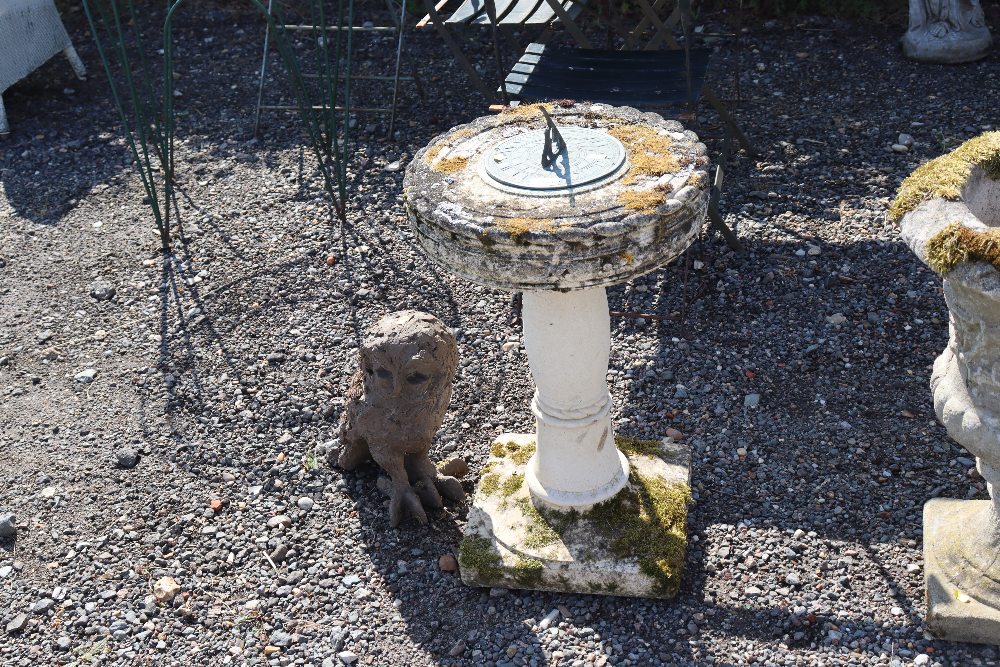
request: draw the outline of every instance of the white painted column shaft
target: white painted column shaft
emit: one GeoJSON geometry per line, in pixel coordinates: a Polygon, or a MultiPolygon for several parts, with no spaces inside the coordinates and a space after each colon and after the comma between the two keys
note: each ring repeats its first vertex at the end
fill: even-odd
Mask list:
{"type": "Polygon", "coordinates": [[[611,418],[612,403],[606,379],[610,352],[610,317],[605,288],[597,287],[563,293],[555,291],[524,291],[523,299],[524,342],[536,390],[532,405],[537,427],[537,451],[528,463],[525,475],[531,494],[536,501],[555,507],[584,510],[613,496],[624,487],[628,477],[628,460],[616,449],[611,418]]]}

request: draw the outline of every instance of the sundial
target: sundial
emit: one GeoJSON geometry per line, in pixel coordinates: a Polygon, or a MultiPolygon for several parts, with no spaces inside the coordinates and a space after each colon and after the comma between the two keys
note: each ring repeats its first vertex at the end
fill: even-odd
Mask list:
{"type": "Polygon", "coordinates": [[[454,128],[434,139],[407,167],[403,194],[416,239],[432,260],[456,274],[485,286],[522,292],[523,344],[536,391],[530,406],[536,432],[501,435],[490,449],[490,473],[483,476],[469,513],[458,558],[463,581],[475,585],[670,597],[679,589],[686,519],[683,503],[648,524],[652,536],[624,549],[608,546],[622,533],[621,524],[607,521],[608,512],[590,512],[603,503],[620,503],[617,521],[632,521],[639,504],[629,479],[655,480],[659,489],[689,484],[688,451],[676,443],[647,443],[642,452],[623,452],[617,445],[607,373],[612,339],[606,287],[638,277],[677,257],[698,235],[708,208],[709,165],[704,144],[680,123],[633,109],[594,104],[527,105],[454,128]],[[574,517],[542,545],[537,536],[534,506],[574,517]]]}
{"type": "Polygon", "coordinates": [[[488,184],[507,192],[532,196],[555,196],[598,186],[623,174],[627,155],[624,145],[604,130],[578,127],[555,128],[553,124],[543,130],[533,130],[519,134],[502,141],[484,154],[480,161],[480,173],[488,184]],[[562,138],[558,153],[552,145],[553,134],[562,138]],[[545,160],[547,147],[552,150],[551,160],[545,160]]]}

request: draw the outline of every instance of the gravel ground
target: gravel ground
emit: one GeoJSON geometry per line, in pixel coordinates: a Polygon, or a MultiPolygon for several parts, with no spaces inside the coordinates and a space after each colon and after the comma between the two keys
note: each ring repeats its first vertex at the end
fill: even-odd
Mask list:
{"type": "MultiPolygon", "coordinates": [[[[668,602],[467,588],[451,570],[463,516],[448,509],[432,515],[429,526],[390,529],[373,467],[347,476],[327,464],[351,364],[362,331],[385,312],[410,306],[433,312],[459,331],[462,360],[452,405],[432,454],[470,461],[469,492],[495,433],[531,429],[529,376],[510,295],[472,286],[429,265],[409,231],[400,199],[403,164],[435,134],[484,112],[432,33],[413,38],[406,57],[423,72],[426,98],[405,89],[398,141],[384,140],[379,122],[361,118],[349,225],[334,225],[292,118],[269,114],[259,142],[248,141],[262,28],[251,15],[194,4],[178,29],[179,201],[187,234],[172,260],[163,260],[78,11],[66,19],[94,76],[81,84],[58,58],[4,95],[14,134],[0,145],[0,614],[0,665],[149,665],[961,665],[997,663],[997,649],[931,640],[924,630],[920,508],[930,496],[987,497],[969,455],[949,440],[934,418],[928,386],[930,363],[946,342],[946,314],[937,279],[908,252],[884,214],[900,180],[921,162],[996,123],[1000,51],[981,63],[951,68],[904,61],[895,38],[902,27],[874,28],[816,20],[756,26],[742,38],[744,121],[764,155],[733,162],[722,208],[751,253],[737,257],[713,234],[695,244],[680,263],[610,291],[612,309],[662,316],[614,318],[611,380],[619,432],[645,438],[678,428],[695,451],[691,542],[682,594],[668,602]]],[[[362,56],[373,67],[385,66],[391,49],[373,43],[362,56]]],[[[738,55],[729,45],[716,56],[715,71],[723,73],[738,55]]],[[[718,122],[708,113],[696,131],[715,138],[718,122]]],[[[716,86],[732,98],[732,77],[719,76],[716,86]]],[[[487,69],[492,55],[485,48],[473,55],[487,69]]]]}

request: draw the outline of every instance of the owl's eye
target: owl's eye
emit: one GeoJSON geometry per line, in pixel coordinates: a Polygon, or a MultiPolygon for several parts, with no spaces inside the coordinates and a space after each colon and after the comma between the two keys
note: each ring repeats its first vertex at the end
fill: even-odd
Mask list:
{"type": "Polygon", "coordinates": [[[406,379],[409,384],[414,385],[421,384],[425,382],[429,379],[424,373],[414,372],[409,375],[406,379]]]}
{"type": "Polygon", "coordinates": [[[373,370],[370,367],[366,367],[365,370],[365,371],[369,376],[374,374],[373,370]]]}
{"type": "Polygon", "coordinates": [[[379,368],[376,372],[377,376],[381,379],[386,380],[392,380],[392,373],[388,370],[384,368],[379,368]]]}

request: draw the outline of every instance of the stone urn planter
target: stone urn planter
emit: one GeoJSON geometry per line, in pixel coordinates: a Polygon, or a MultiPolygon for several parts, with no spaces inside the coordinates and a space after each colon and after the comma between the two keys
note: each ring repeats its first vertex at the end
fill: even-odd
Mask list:
{"type": "Polygon", "coordinates": [[[987,482],[991,500],[931,499],[924,507],[924,554],[928,628],[937,636],[950,640],[1000,644],[1000,498],[997,493],[1000,482],[1000,132],[990,132],[965,143],[961,147],[918,168],[903,184],[890,215],[901,222],[903,238],[920,259],[942,276],[950,324],[949,343],[934,364],[931,383],[936,414],[951,437],[976,456],[977,468],[987,482]]]}

